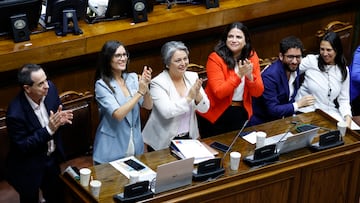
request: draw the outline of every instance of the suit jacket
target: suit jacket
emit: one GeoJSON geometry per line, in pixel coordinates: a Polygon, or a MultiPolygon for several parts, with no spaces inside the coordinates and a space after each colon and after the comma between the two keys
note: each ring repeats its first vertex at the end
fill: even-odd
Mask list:
{"type": "MultiPolygon", "coordinates": [[[[154,105],[148,120],[142,132],[143,134],[144,142],[148,144],[156,150],[163,149],[169,147],[171,140],[177,135],[181,116],[185,113],[190,111],[190,117],[189,136],[194,139],[199,138],[199,131],[195,111],[206,112],[209,108],[209,101],[203,89],[201,87],[200,92],[204,98],[196,105],[194,101],[189,105],[185,98],[179,99],[177,91],[166,69],[164,71],[154,78],[151,82],[150,94],[151,93],[154,105]]],[[[198,78],[198,74],[194,72],[190,72],[186,71],[184,75],[185,82],[188,88],[192,86],[198,78]]]]}
{"type": "MultiPolygon", "coordinates": [[[[293,95],[288,95],[290,94],[288,82],[285,69],[281,61],[277,60],[267,68],[263,72],[261,76],[264,84],[264,91],[261,97],[253,99],[253,106],[254,114],[251,120],[250,124],[253,125],[259,124],[270,121],[293,115],[295,113],[293,105],[297,91],[299,87],[299,76],[297,76],[293,84],[294,86],[294,91],[293,95]]],[[[297,74],[300,72],[297,68],[297,74]]]]}
{"type": "MultiPolygon", "coordinates": [[[[50,158],[47,156],[48,146],[47,142],[53,138],[56,148],[52,155],[63,158],[64,156],[60,134],[58,133],[59,129],[52,137],[48,132],[47,129],[42,127],[28,100],[26,99],[24,91],[21,91],[8,106],[6,122],[8,130],[8,134],[11,142],[10,150],[8,156],[8,178],[12,184],[13,183],[23,185],[29,184],[32,187],[38,187],[42,178],[45,165],[50,158]]],[[[56,112],[61,102],[55,86],[52,82],[48,81],[49,86],[48,93],[44,101],[48,113],[50,116],[50,110],[56,112]]]]}
{"type": "MultiPolygon", "coordinates": [[[[218,119],[231,104],[233,96],[234,90],[240,84],[241,80],[237,75],[234,70],[230,70],[223,59],[215,52],[214,52],[209,55],[207,63],[206,68],[208,79],[205,91],[210,101],[210,109],[205,113],[198,113],[202,116],[208,120],[213,123],[218,119]]],[[[252,106],[252,97],[260,97],[264,89],[263,84],[260,73],[259,59],[255,51],[249,59],[253,64],[253,74],[255,80],[251,81],[245,78],[245,84],[243,96],[243,103],[246,110],[249,118],[253,115],[252,106]]]]}
{"type": "MultiPolygon", "coordinates": [[[[96,81],[95,86],[95,95],[98,103],[100,116],[100,122],[97,129],[94,143],[93,160],[99,163],[104,163],[116,160],[125,157],[132,133],[135,150],[135,155],[143,153],[144,149],[144,146],[141,134],[140,111],[140,107],[143,102],[143,98],[140,99],[137,105],[120,121],[112,117],[113,112],[132,98],[130,97],[125,97],[120,87],[114,79],[110,80],[110,85],[114,88],[115,92],[114,94],[102,79],[96,81]]],[[[134,73],[125,73],[124,76],[126,85],[130,91],[130,95],[134,95],[138,90],[138,76],[134,73]]]]}

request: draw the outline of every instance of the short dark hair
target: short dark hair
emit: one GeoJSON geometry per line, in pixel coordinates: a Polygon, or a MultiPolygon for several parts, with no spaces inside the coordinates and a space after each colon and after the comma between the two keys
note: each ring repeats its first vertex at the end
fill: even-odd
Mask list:
{"type": "Polygon", "coordinates": [[[35,72],[43,68],[39,65],[35,64],[24,64],[19,70],[17,76],[18,82],[21,86],[26,85],[30,85],[31,87],[34,83],[34,82],[31,78],[31,73],[34,72],[35,72]]]}
{"type": "Polygon", "coordinates": [[[301,50],[301,55],[303,55],[304,48],[302,43],[300,39],[294,36],[290,36],[283,38],[280,42],[279,46],[279,50],[281,54],[285,54],[289,49],[293,48],[297,48],[301,50]]]}

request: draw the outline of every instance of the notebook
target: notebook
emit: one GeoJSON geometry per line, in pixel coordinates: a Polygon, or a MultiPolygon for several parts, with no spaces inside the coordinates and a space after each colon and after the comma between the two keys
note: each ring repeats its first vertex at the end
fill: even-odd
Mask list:
{"type": "Polygon", "coordinates": [[[193,163],[194,163],[194,159],[193,157],[191,158],[178,160],[176,161],[160,165],[157,168],[155,183],[155,186],[152,188],[154,193],[156,194],[184,186],[189,185],[192,183],[192,172],[194,168],[193,163]]]}
{"type": "Polygon", "coordinates": [[[277,152],[281,154],[306,147],[310,145],[313,139],[317,134],[317,133],[320,128],[319,127],[306,131],[295,134],[290,133],[292,132],[286,133],[288,134],[285,133],[270,137],[265,139],[265,145],[276,144],[277,144],[277,152]]]}

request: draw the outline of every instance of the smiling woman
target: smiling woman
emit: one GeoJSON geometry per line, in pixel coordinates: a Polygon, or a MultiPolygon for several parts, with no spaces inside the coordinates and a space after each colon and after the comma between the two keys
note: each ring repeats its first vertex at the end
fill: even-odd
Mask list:
{"type": "Polygon", "coordinates": [[[196,115],[195,111],[206,112],[209,107],[209,101],[202,87],[202,81],[196,72],[187,71],[189,64],[189,49],[181,42],[175,41],[171,41],[166,43],[162,46],[161,53],[164,65],[164,70],[156,77],[151,81],[150,91],[154,102],[154,106],[149,118],[143,130],[144,141],[148,146],[148,151],[163,149],[169,147],[172,139],[196,139],[199,137],[198,126],[196,120],[196,115]]]}
{"type": "Polygon", "coordinates": [[[112,161],[132,155],[142,154],[144,151],[144,146],[141,133],[140,112],[140,106],[148,109],[152,109],[152,100],[150,96],[148,88],[151,78],[152,70],[150,67],[144,66],[142,74],[139,78],[136,73],[128,73],[129,53],[123,44],[118,41],[112,41],[105,42],[99,56],[98,66],[95,76],[95,97],[99,107],[100,118],[100,122],[95,135],[93,158],[95,163],[104,163],[112,161]]]}
{"type": "Polygon", "coordinates": [[[260,74],[260,68],[259,59],[251,44],[250,34],[246,26],[239,22],[234,22],[227,27],[224,32],[215,48],[215,50],[208,58],[206,67],[208,79],[205,91],[209,98],[211,107],[208,112],[204,113],[198,112],[200,116],[198,118],[201,137],[203,138],[231,131],[238,130],[252,115],[252,97],[259,97],[262,93],[264,89],[262,80],[260,74]],[[242,105],[233,105],[231,104],[241,104],[242,105]]]}

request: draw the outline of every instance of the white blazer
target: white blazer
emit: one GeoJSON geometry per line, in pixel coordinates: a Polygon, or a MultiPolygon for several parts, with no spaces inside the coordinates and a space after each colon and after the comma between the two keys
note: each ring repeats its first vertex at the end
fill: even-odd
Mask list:
{"type": "MultiPolygon", "coordinates": [[[[208,111],[210,103],[208,98],[202,87],[200,91],[203,97],[203,99],[196,105],[194,101],[191,102],[192,109],[185,98],[178,99],[178,93],[166,69],[151,81],[150,90],[153,102],[153,108],[148,120],[142,132],[144,142],[156,150],[164,149],[169,147],[171,141],[177,134],[180,123],[181,115],[191,110],[190,114],[189,135],[192,139],[196,139],[199,137],[199,133],[196,115],[196,111],[204,113],[208,111]]],[[[198,78],[198,74],[194,72],[190,72],[186,71],[184,75],[184,79],[187,87],[190,88],[198,78]]]]}

